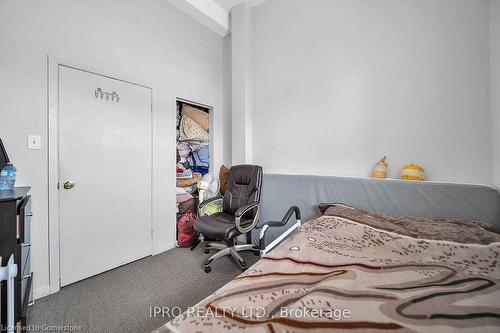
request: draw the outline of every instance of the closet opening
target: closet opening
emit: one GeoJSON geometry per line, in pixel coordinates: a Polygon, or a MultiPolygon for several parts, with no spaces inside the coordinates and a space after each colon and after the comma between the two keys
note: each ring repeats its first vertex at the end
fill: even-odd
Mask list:
{"type": "Polygon", "coordinates": [[[213,186],[211,181],[213,172],[213,158],[212,107],[180,98],[176,98],[176,130],[177,134],[176,149],[176,238],[178,247],[191,247],[197,243],[197,236],[192,226],[198,215],[198,203],[205,198],[208,192],[205,187],[213,186]],[[203,179],[202,185],[200,189],[200,183],[203,179]]]}

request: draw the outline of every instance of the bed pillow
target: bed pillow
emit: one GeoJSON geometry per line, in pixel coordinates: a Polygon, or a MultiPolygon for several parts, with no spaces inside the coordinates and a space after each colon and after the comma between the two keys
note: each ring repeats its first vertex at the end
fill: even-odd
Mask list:
{"type": "Polygon", "coordinates": [[[334,216],[341,217],[376,228],[420,239],[443,240],[461,243],[482,244],[489,244],[495,242],[500,242],[500,235],[492,231],[483,223],[476,221],[470,221],[458,219],[430,219],[404,216],[400,217],[381,213],[368,212],[351,206],[339,203],[323,204],[318,205],[323,216],[334,216]]]}
{"type": "Polygon", "coordinates": [[[180,128],[180,132],[179,139],[182,141],[190,140],[207,142],[209,139],[209,133],[205,130],[193,120],[190,117],[183,115],[181,119],[180,128]]]}
{"type": "Polygon", "coordinates": [[[220,192],[223,196],[225,192],[227,187],[227,183],[230,171],[226,166],[222,165],[219,172],[220,190],[220,192]]]}
{"type": "Polygon", "coordinates": [[[190,118],[194,121],[202,128],[207,131],[209,130],[209,115],[208,113],[198,109],[186,104],[183,104],[182,107],[182,112],[181,110],[182,115],[186,116],[190,118]]]}

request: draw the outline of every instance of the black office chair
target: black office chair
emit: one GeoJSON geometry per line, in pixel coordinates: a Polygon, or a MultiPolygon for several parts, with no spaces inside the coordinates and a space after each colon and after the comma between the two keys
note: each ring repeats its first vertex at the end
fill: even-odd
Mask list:
{"type": "Polygon", "coordinates": [[[210,249],[220,250],[205,261],[205,272],[209,273],[211,269],[210,264],[215,260],[219,258],[230,254],[239,264],[242,270],[246,269],[246,263],[238,252],[248,250],[252,251],[258,256],[260,248],[251,244],[251,238],[250,233],[256,227],[259,220],[260,198],[263,171],[262,167],[253,165],[239,165],[231,167],[229,174],[226,191],[224,196],[217,196],[206,200],[200,203],[198,208],[200,217],[196,221],[194,225],[195,230],[203,236],[205,243],[204,247],[205,253],[209,253],[210,249]],[[203,209],[208,203],[218,200],[223,200],[223,208],[222,212],[204,216],[203,209]],[[236,245],[236,237],[243,234],[246,235],[247,244],[240,245],[236,245]],[[217,241],[209,243],[207,241],[217,241]]]}

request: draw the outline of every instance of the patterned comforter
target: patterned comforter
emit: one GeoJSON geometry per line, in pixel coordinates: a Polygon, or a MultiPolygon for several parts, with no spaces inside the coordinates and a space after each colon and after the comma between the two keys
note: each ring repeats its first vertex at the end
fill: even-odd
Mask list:
{"type": "Polygon", "coordinates": [[[416,238],[381,229],[340,216],[324,216],[306,223],[292,236],[241,275],[192,308],[154,332],[275,332],[330,331],[334,329],[351,332],[363,331],[392,330],[400,332],[422,331],[427,332],[500,332],[500,243],[475,244],[416,238]]]}

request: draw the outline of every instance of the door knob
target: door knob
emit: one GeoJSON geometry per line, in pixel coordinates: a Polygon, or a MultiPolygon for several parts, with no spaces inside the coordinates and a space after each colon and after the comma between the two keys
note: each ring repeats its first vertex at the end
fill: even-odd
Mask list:
{"type": "Polygon", "coordinates": [[[65,189],[72,189],[75,185],[76,184],[72,181],[66,181],[63,186],[64,186],[65,189]]]}

